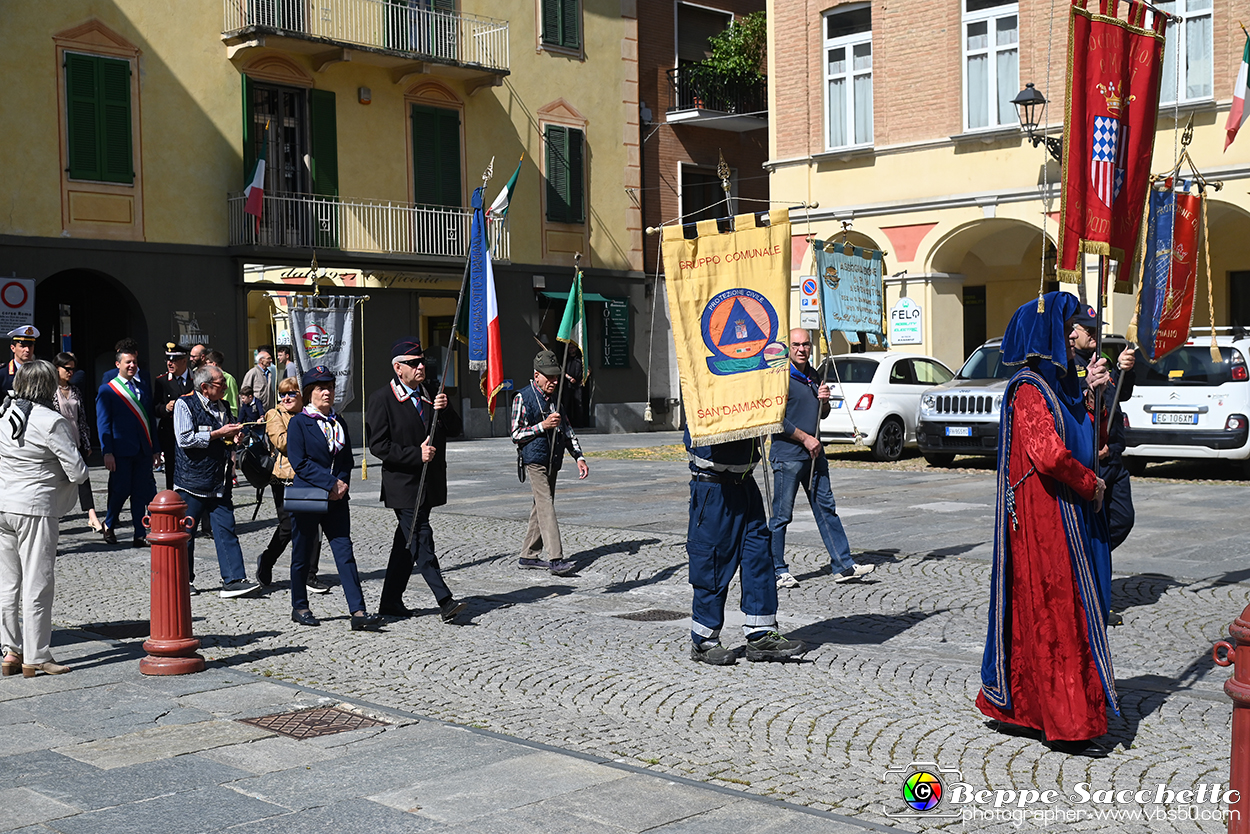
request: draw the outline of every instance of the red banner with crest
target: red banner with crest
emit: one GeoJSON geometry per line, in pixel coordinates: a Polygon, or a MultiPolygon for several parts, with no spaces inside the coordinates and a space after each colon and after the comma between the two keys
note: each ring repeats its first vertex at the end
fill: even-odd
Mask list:
{"type": "Polygon", "coordinates": [[[1086,0],[1073,0],[1070,24],[1058,269],[1060,281],[1077,282],[1084,280],[1080,254],[1087,252],[1130,262],[1135,252],[1149,180],[1163,63],[1165,18],[1150,11],[1143,2],[1129,2],[1127,19],[1118,18],[1119,0],[1097,0],[1098,12],[1089,11],[1086,0]]]}

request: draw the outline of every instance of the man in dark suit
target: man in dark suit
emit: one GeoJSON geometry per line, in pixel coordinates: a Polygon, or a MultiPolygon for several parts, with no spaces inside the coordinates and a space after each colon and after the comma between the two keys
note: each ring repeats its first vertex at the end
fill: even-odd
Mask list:
{"type": "Polygon", "coordinates": [[[166,489],[172,490],[174,486],[174,468],[176,446],[173,413],[177,399],[192,390],[191,374],[188,368],[188,348],[173,342],[167,342],[165,346],[167,365],[167,372],[156,378],[155,410],[160,448],[164,456],[166,489]]]}
{"type": "Polygon", "coordinates": [[[38,329],[29,324],[10,330],[7,336],[10,340],[10,344],[12,356],[3,369],[3,374],[0,374],[0,395],[10,390],[18,368],[33,359],[35,342],[40,335],[38,329]]]}
{"type": "Polygon", "coordinates": [[[408,617],[414,613],[406,607],[402,598],[415,565],[434,594],[443,621],[451,623],[465,605],[455,600],[443,577],[435,553],[430,517],[431,508],[446,504],[446,437],[460,435],[463,423],[441,392],[434,396],[426,381],[423,350],[418,339],[409,337],[396,342],[392,350],[393,381],[369,397],[366,424],[369,450],[382,461],[381,501],[396,512],[398,526],[395,533],[378,612],[389,616],[408,617]],[[418,508],[418,491],[423,469],[427,469],[424,492],[418,508]],[[410,545],[408,537],[416,513],[416,533],[410,545]],[[431,422],[434,426],[433,443],[429,443],[431,422]]]}
{"type": "Polygon", "coordinates": [[[108,506],[103,532],[105,543],[117,544],[114,530],[122,506],[129,496],[134,529],[133,546],[147,546],[147,541],[142,522],[148,504],[156,493],[153,469],[158,455],[152,418],[153,404],[151,392],[136,377],[138,370],[137,355],[132,352],[117,352],[116,357],[117,374],[99,388],[96,405],[97,425],[105,465],[110,473],[108,487],[108,506]]]}

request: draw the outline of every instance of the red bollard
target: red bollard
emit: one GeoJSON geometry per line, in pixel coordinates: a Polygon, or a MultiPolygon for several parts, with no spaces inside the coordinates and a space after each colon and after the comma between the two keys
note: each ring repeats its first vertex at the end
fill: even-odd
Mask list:
{"type": "Polygon", "coordinates": [[[1250,834],[1250,803],[1247,798],[1250,787],[1250,605],[1228,628],[1234,642],[1219,641],[1213,646],[1212,655],[1215,664],[1226,667],[1234,664],[1234,676],[1224,683],[1224,691],[1233,700],[1232,733],[1229,789],[1237,791],[1237,800],[1230,804],[1227,831],[1231,834],[1250,834]],[[1221,648],[1225,650],[1224,656],[1219,655],[1221,648]]]}
{"type": "Polygon", "coordinates": [[[189,536],[185,502],[172,489],[160,492],[150,504],[143,522],[148,529],[151,546],[151,591],[150,636],[143,646],[149,656],[140,660],[140,671],[147,675],[177,675],[197,672],[205,670],[205,661],[197,652],[201,642],[192,635],[187,551],[189,536]]]}

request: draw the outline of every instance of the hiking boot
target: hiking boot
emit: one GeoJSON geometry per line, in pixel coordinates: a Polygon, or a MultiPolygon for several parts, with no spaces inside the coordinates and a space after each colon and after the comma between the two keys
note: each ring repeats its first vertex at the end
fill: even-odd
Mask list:
{"type": "Polygon", "coordinates": [[[776,631],[769,631],[758,637],[747,641],[746,658],[750,661],[783,661],[800,655],[806,652],[806,645],[800,641],[789,640],[776,631]]]}
{"type": "Polygon", "coordinates": [[[736,656],[734,652],[725,648],[719,642],[715,643],[706,643],[701,646],[692,643],[690,656],[693,661],[718,666],[734,665],[736,661],[736,656]]]}

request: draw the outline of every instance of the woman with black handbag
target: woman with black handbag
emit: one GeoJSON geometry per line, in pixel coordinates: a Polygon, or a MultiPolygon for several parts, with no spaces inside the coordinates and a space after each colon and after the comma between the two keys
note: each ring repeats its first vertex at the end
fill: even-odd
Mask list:
{"type": "Polygon", "coordinates": [[[378,630],[383,618],[366,610],[350,535],[350,519],[348,503],[348,484],[354,460],[346,425],[334,414],[335,376],[324,366],[316,366],[304,374],[302,381],[303,397],[309,404],[289,421],[287,435],[287,453],[294,475],[292,484],[285,492],[285,508],[293,515],[291,577],[292,621],[309,627],[320,624],[309,608],[305,578],[308,561],[321,532],[325,533],[331,548],[351,615],[351,630],[378,630]]]}

